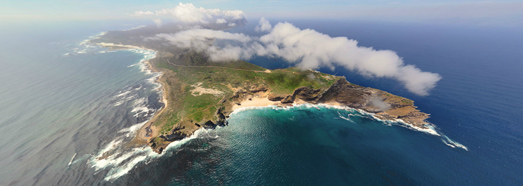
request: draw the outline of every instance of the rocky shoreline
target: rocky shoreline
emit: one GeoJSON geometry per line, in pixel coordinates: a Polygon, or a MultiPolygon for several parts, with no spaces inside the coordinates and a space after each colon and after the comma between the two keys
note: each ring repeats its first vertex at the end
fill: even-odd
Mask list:
{"type": "MultiPolygon", "coordinates": [[[[303,104],[322,105],[326,105],[336,107],[350,108],[373,114],[373,116],[381,120],[400,121],[415,128],[425,129],[427,122],[424,121],[430,116],[416,109],[412,100],[393,95],[384,91],[372,88],[364,87],[350,83],[344,78],[340,77],[329,89],[313,89],[306,87],[301,87],[297,89],[291,95],[273,95],[268,87],[259,87],[248,90],[239,90],[231,97],[222,99],[219,103],[225,105],[225,109],[218,109],[215,114],[216,119],[199,123],[195,122],[194,125],[207,129],[213,129],[219,126],[226,126],[230,114],[239,109],[249,107],[272,106],[294,106],[303,104]],[[247,104],[248,106],[242,108],[242,105],[258,100],[264,100],[259,104],[247,104]],[[376,105],[377,102],[382,105],[376,105]],[[386,108],[380,107],[385,105],[386,108]]],[[[148,143],[155,152],[160,153],[167,147],[169,143],[183,139],[191,135],[180,131],[184,127],[177,127],[170,132],[172,133],[165,135],[160,135],[161,141],[154,138],[150,139],[148,143]]]]}

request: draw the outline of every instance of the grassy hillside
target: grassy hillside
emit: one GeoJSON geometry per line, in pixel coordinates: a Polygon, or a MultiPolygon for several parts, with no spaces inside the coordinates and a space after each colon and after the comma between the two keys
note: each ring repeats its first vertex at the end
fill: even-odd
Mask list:
{"type": "Polygon", "coordinates": [[[202,123],[209,120],[215,120],[215,114],[217,109],[224,106],[219,102],[223,99],[231,98],[236,90],[247,90],[262,87],[269,89],[274,94],[287,95],[292,94],[294,90],[300,87],[308,87],[316,89],[321,88],[327,88],[335,82],[336,77],[334,76],[309,70],[302,70],[298,68],[280,69],[269,71],[264,68],[242,61],[218,62],[210,62],[204,55],[191,51],[187,51],[176,56],[167,54],[161,55],[153,60],[154,65],[165,73],[165,80],[170,90],[168,90],[169,105],[168,112],[164,112],[158,118],[155,125],[161,128],[161,134],[166,133],[177,127],[186,127],[179,132],[192,131],[196,125],[191,123],[202,123]],[[205,89],[210,89],[222,92],[222,94],[210,94],[194,95],[191,91],[195,90],[195,85],[205,89]]]}

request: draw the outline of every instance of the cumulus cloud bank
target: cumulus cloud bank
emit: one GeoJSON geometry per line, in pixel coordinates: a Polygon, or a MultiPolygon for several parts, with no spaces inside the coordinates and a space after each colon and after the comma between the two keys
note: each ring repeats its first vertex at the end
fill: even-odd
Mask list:
{"type": "Polygon", "coordinates": [[[255,31],[260,32],[267,32],[271,30],[272,28],[272,26],[268,20],[267,20],[263,17],[262,17],[259,22],[259,25],[255,27],[255,31]]]}
{"type": "Polygon", "coordinates": [[[256,30],[270,32],[260,37],[253,37],[237,33],[230,33],[222,31],[203,29],[199,29],[184,31],[173,34],[158,34],[155,39],[165,39],[175,46],[194,49],[208,54],[211,60],[218,61],[236,60],[240,59],[247,60],[255,56],[278,57],[305,69],[316,69],[322,67],[328,67],[332,69],[337,65],[369,77],[380,77],[393,78],[403,83],[406,89],[413,93],[426,96],[441,78],[439,74],[428,72],[424,72],[412,65],[406,65],[401,58],[392,50],[376,50],[370,47],[358,46],[358,41],[342,37],[334,37],[309,29],[301,29],[289,23],[277,23],[273,28],[267,20],[262,19],[256,30]]]}
{"type": "Polygon", "coordinates": [[[197,23],[206,24],[210,23],[225,24],[234,24],[238,21],[245,21],[245,15],[243,11],[237,10],[206,9],[201,7],[199,9],[190,3],[179,3],[179,5],[173,8],[168,9],[164,9],[158,10],[154,12],[150,11],[136,11],[130,16],[157,19],[172,19],[186,23],[197,23]]]}

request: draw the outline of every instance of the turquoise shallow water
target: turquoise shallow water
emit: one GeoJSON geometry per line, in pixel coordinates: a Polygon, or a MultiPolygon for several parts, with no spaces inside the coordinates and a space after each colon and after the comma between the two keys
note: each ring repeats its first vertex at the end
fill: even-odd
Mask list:
{"type": "MultiPolygon", "coordinates": [[[[0,150],[0,167],[7,167],[0,170],[0,185],[247,185],[384,185],[520,185],[523,161],[521,122],[522,79],[518,72],[523,68],[517,61],[521,56],[517,51],[523,47],[519,34],[501,30],[405,25],[347,23],[350,27],[327,28],[329,22],[303,24],[298,22],[298,26],[309,26],[330,35],[348,35],[364,45],[395,50],[409,63],[417,65],[424,70],[439,73],[444,77],[428,98],[410,95],[393,81],[385,79],[367,79],[339,69],[335,72],[324,69],[319,70],[346,75],[351,82],[382,89],[414,99],[422,111],[432,114],[429,120],[437,126],[436,130],[467,147],[468,151],[461,148],[453,148],[451,141],[443,137],[412,130],[396,124],[378,121],[369,116],[353,111],[322,108],[299,107],[285,110],[267,108],[236,113],[229,120],[229,126],[212,130],[203,130],[191,138],[175,143],[162,155],[153,154],[149,148],[122,148],[132,137],[134,130],[160,108],[158,86],[152,83],[155,76],[142,70],[139,63],[145,56],[152,57],[145,51],[123,51],[109,52],[79,43],[104,30],[129,28],[129,25],[88,23],[82,24],[67,24],[35,25],[0,31],[0,98],[0,150]],[[117,154],[105,160],[95,159],[107,152],[117,154]],[[76,152],[76,158],[68,165],[76,152]]],[[[277,60],[253,59],[254,63],[268,67],[282,67],[277,60]]]]}
{"type": "Polygon", "coordinates": [[[115,180],[118,184],[141,183],[145,184],[194,185],[214,185],[218,184],[233,185],[338,185],[354,184],[369,185],[398,184],[417,185],[422,184],[435,185],[464,183],[455,181],[460,179],[460,175],[448,168],[456,161],[463,161],[468,152],[462,149],[451,148],[443,143],[440,137],[413,131],[395,124],[386,124],[360,112],[325,108],[311,108],[302,106],[288,109],[279,109],[267,108],[243,111],[231,116],[229,126],[199,133],[197,138],[167,152],[167,156],[162,157],[146,166],[140,166],[140,172],[133,172],[126,180],[115,180]],[[158,178],[153,180],[136,175],[144,175],[143,171],[147,175],[154,175],[158,178]],[[451,161],[445,161],[451,157],[462,157],[451,161]],[[436,148],[441,154],[433,153],[436,148]]]}

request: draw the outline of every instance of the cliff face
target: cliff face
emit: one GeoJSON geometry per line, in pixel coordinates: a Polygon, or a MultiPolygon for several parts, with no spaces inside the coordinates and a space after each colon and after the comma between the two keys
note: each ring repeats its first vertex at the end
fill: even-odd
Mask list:
{"type": "MultiPolygon", "coordinates": [[[[393,120],[400,119],[409,124],[414,126],[423,128],[429,115],[421,112],[413,105],[413,101],[402,97],[396,96],[381,90],[360,86],[350,83],[344,78],[340,78],[327,89],[324,88],[314,89],[307,87],[301,87],[294,90],[293,94],[285,95],[274,95],[269,88],[263,86],[247,90],[240,90],[235,92],[233,96],[222,99],[219,104],[224,106],[218,109],[215,114],[215,119],[200,123],[192,123],[195,125],[208,129],[213,129],[217,126],[224,126],[228,124],[226,120],[232,112],[235,104],[239,105],[243,101],[256,97],[265,97],[278,104],[276,105],[289,106],[297,102],[303,103],[318,104],[322,103],[350,107],[356,109],[360,109],[370,113],[374,113],[375,117],[386,120],[393,120]]],[[[154,138],[149,141],[150,145],[155,152],[161,153],[170,142],[180,140],[193,134],[183,133],[179,132],[180,128],[175,128],[167,135],[160,135],[161,140],[154,138]]]]}
{"type": "Polygon", "coordinates": [[[400,119],[407,123],[416,127],[422,127],[426,124],[425,120],[430,116],[428,114],[420,112],[414,105],[412,100],[398,96],[393,95],[384,91],[372,88],[364,87],[347,82],[344,78],[339,80],[329,88],[317,102],[320,103],[336,102],[343,106],[347,106],[356,109],[360,109],[370,113],[374,113],[376,117],[386,120],[393,120],[400,119]]]}

